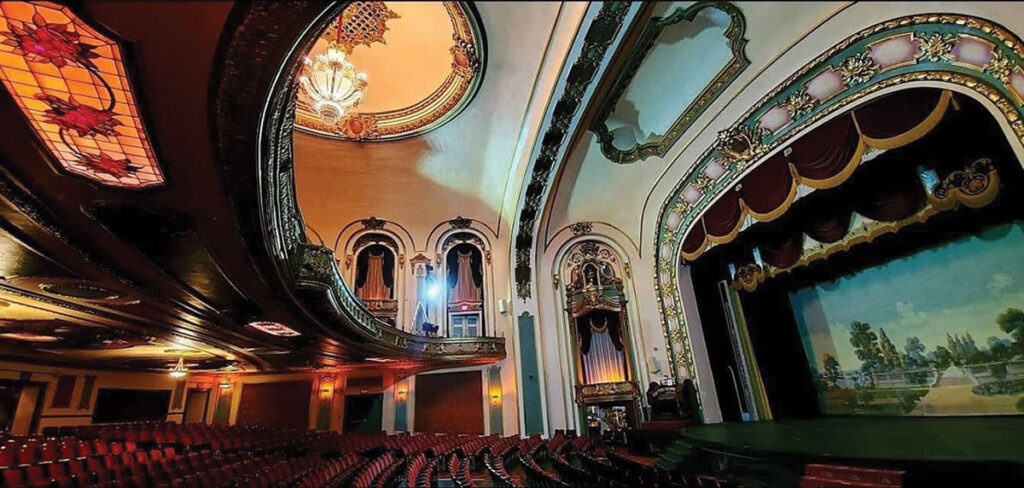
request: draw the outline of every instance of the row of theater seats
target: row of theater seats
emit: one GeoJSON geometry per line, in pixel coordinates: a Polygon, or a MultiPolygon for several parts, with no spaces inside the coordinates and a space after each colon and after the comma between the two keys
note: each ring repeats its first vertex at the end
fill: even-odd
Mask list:
{"type": "Polygon", "coordinates": [[[474,478],[488,475],[497,486],[635,486],[635,481],[653,478],[634,475],[624,468],[597,458],[593,444],[571,432],[560,432],[546,441],[540,437],[413,434],[344,434],[253,426],[232,426],[157,422],[82,426],[26,437],[0,436],[0,488],[242,488],[425,487],[437,486],[439,479],[449,478],[455,486],[469,488],[477,486],[474,478]]]}
{"type": "Polygon", "coordinates": [[[323,464],[325,454],[332,456],[331,462],[346,452],[357,452],[382,446],[385,434],[341,436],[335,433],[319,433],[305,430],[268,428],[256,426],[214,426],[202,424],[181,425],[171,422],[96,425],[50,430],[39,436],[0,436],[0,488],[84,488],[89,487],[144,488],[199,488],[295,486],[316,474],[316,469],[323,464]]]}

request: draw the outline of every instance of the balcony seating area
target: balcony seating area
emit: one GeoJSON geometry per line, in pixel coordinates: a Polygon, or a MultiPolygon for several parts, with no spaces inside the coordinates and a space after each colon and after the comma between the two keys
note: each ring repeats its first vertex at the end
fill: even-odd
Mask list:
{"type": "Polygon", "coordinates": [[[629,486],[676,486],[656,468],[609,450],[606,459],[597,456],[606,451],[572,432],[558,431],[553,438],[440,434],[331,433],[257,426],[234,426],[159,422],[97,425],[44,430],[44,434],[31,436],[0,436],[0,488],[233,488],[432,487],[448,477],[453,485],[466,488],[478,486],[610,487],[629,486]]]}

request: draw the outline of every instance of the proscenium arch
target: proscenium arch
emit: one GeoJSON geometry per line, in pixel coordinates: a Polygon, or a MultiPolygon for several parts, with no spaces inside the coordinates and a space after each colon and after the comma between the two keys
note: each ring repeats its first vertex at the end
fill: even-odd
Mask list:
{"type": "Polygon", "coordinates": [[[795,73],[764,97],[729,128],[719,133],[718,143],[706,150],[673,189],[659,211],[657,233],[654,244],[655,287],[662,328],[668,339],[669,359],[673,376],[691,378],[700,386],[694,363],[677,273],[682,242],[687,233],[709,207],[739,179],[798,136],[872,98],[903,89],[925,86],[947,89],[976,98],[992,113],[1009,138],[1015,154],[1024,155],[1024,53],[1019,38],[1006,29],[988,20],[959,14],[929,14],[901,17],[874,25],[843,40],[795,73]],[[844,89],[821,101],[812,101],[810,109],[794,110],[795,103],[807,96],[806,83],[830,69],[842,75],[844,89]],[[872,44],[907,38],[916,49],[907,62],[882,68],[869,56],[872,44]],[[963,38],[978,40],[991,47],[989,61],[980,65],[954,59],[953,46],[963,38]],[[773,132],[760,127],[759,121],[769,110],[785,109],[791,119],[773,132]],[[716,180],[709,180],[702,170],[715,159],[725,162],[729,170],[716,180]],[[702,190],[696,201],[688,202],[682,199],[683,192],[692,185],[702,190]]]}

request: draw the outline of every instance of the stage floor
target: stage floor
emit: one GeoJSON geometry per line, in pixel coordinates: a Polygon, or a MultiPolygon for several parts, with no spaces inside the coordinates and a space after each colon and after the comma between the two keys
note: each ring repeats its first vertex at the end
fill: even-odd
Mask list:
{"type": "Polygon", "coordinates": [[[849,460],[938,463],[1007,462],[1024,465],[1024,416],[999,417],[825,417],[817,419],[714,424],[684,429],[681,436],[693,443],[709,448],[717,447],[728,452],[745,451],[752,455],[762,456],[776,454],[819,462],[849,460]]]}

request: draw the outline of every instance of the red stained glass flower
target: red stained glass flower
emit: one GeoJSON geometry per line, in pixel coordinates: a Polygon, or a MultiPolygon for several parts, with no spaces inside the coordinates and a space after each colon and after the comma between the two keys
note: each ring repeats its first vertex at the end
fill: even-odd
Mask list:
{"type": "Polygon", "coordinates": [[[67,101],[55,96],[47,94],[36,94],[35,98],[48,104],[51,108],[46,111],[47,121],[55,124],[68,131],[76,131],[80,137],[96,135],[112,136],[116,135],[115,127],[123,124],[115,116],[114,112],[110,110],[98,109],[78,103],[73,96],[67,101]]]}
{"type": "Polygon", "coordinates": [[[41,14],[36,13],[32,19],[33,25],[10,23],[10,32],[0,32],[0,36],[6,37],[2,44],[14,47],[13,52],[24,56],[27,60],[37,62],[47,62],[59,67],[63,67],[69,64],[77,64],[87,67],[95,67],[91,60],[100,56],[92,50],[98,47],[83,43],[80,34],[68,29],[70,24],[47,23],[41,14]]]}
{"type": "Polygon", "coordinates": [[[131,165],[129,159],[116,159],[101,151],[99,155],[91,154],[86,154],[80,158],[80,162],[88,168],[93,171],[100,174],[107,174],[117,178],[121,178],[132,175],[140,169],[140,167],[131,165]]]}

